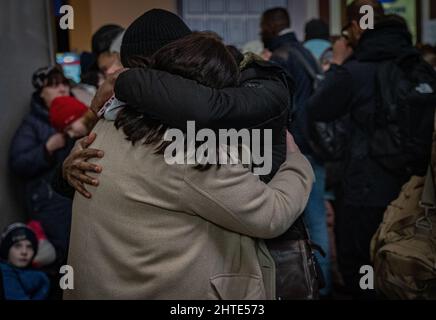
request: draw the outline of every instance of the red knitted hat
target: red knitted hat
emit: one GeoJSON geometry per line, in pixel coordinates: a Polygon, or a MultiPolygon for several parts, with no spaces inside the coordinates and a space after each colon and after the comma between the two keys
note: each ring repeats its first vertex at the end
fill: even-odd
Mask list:
{"type": "Polygon", "coordinates": [[[50,120],[52,125],[58,132],[62,132],[72,123],[84,116],[88,109],[88,107],[73,97],[69,96],[59,97],[53,100],[51,107],[49,111],[50,115],[50,120]]]}

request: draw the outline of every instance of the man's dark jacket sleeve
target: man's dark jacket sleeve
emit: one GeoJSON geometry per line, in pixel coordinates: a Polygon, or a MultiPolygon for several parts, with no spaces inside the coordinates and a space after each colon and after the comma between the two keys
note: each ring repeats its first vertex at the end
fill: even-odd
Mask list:
{"type": "Polygon", "coordinates": [[[326,122],[330,122],[340,118],[349,112],[349,107],[352,96],[352,78],[350,73],[344,66],[333,65],[330,70],[326,73],[326,77],[314,94],[309,100],[307,106],[309,117],[312,121],[326,122]]]}
{"type": "Polygon", "coordinates": [[[201,85],[194,81],[164,72],[147,68],[132,69],[120,75],[115,86],[115,94],[118,99],[137,109],[148,116],[163,120],[169,125],[176,128],[185,129],[187,121],[196,121],[196,127],[216,129],[223,128],[233,128],[237,129],[250,128],[269,128],[275,124],[274,120],[282,118],[284,114],[290,111],[293,82],[279,66],[264,62],[256,62],[257,66],[242,72],[241,87],[235,88],[215,89],[201,85]]]}

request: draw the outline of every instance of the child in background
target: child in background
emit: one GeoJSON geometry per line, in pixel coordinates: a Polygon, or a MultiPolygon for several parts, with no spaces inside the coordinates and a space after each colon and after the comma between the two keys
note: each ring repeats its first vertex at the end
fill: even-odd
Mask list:
{"type": "Polygon", "coordinates": [[[72,139],[78,139],[87,135],[91,130],[89,122],[87,118],[88,111],[88,107],[73,97],[70,96],[66,97],[61,97],[54,99],[49,112],[51,125],[59,132],[65,134],[72,139]]]}
{"type": "Polygon", "coordinates": [[[44,300],[48,297],[50,286],[48,277],[42,272],[30,269],[32,262],[38,251],[38,242],[35,233],[26,225],[19,223],[8,226],[1,237],[0,250],[0,267],[3,280],[5,300],[44,300]]]}

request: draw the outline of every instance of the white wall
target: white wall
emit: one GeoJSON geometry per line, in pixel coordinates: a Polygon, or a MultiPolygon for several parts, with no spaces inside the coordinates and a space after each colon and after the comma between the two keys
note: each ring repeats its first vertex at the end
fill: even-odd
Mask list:
{"type": "Polygon", "coordinates": [[[434,1],[432,0],[422,0],[422,42],[426,44],[436,45],[436,20],[430,20],[430,1],[434,1]]]}
{"type": "Polygon", "coordinates": [[[2,0],[0,14],[0,38],[2,43],[0,47],[1,74],[0,81],[0,95],[1,99],[0,110],[0,226],[1,230],[9,223],[24,219],[24,208],[20,181],[11,175],[8,165],[8,157],[11,138],[25,115],[29,110],[30,97],[32,92],[31,77],[33,71],[42,66],[48,65],[51,59],[50,55],[49,26],[49,19],[47,13],[48,0],[2,0]]]}

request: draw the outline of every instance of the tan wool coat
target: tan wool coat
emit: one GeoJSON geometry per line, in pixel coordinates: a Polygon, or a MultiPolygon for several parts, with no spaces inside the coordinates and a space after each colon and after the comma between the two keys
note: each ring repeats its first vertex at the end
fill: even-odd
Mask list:
{"type": "Polygon", "coordinates": [[[64,299],[163,299],[176,300],[233,299],[238,300],[275,299],[275,269],[273,261],[261,239],[275,238],[285,232],[302,213],[306,205],[314,178],[312,169],[305,157],[298,153],[288,154],[287,159],[271,182],[267,186],[242,165],[224,165],[201,171],[189,165],[168,165],[161,154],[155,154],[154,147],[138,143],[134,146],[126,140],[122,130],[116,130],[113,123],[102,120],[95,129],[98,137],[91,147],[105,151],[105,158],[94,161],[103,167],[99,188],[89,188],[93,196],[90,200],[75,194],[69,257],[68,264],[74,268],[74,290],[65,291],[64,299]]]}

